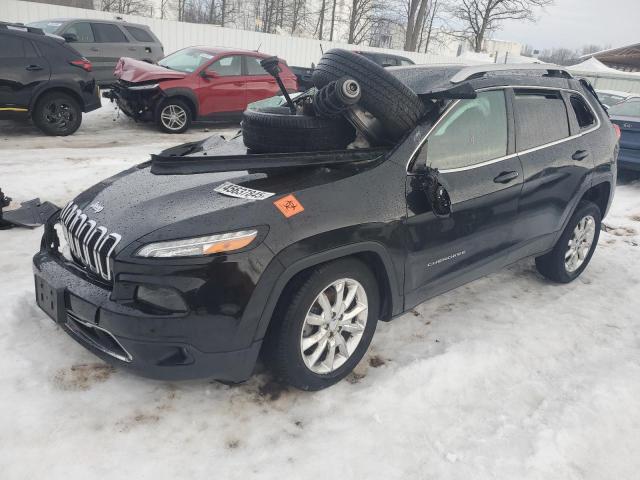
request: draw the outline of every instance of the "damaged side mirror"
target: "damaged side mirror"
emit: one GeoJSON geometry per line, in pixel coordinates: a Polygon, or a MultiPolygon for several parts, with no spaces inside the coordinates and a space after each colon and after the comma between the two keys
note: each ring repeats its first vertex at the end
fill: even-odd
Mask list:
{"type": "Polygon", "coordinates": [[[452,207],[450,197],[444,182],[438,170],[428,166],[421,162],[416,172],[421,179],[421,187],[433,212],[437,217],[444,218],[451,216],[452,212],[452,207]]]}
{"type": "Polygon", "coordinates": [[[445,187],[442,184],[440,180],[438,171],[427,167],[427,171],[424,182],[424,190],[432,210],[435,215],[442,218],[449,217],[452,213],[451,202],[449,194],[445,187]]]}

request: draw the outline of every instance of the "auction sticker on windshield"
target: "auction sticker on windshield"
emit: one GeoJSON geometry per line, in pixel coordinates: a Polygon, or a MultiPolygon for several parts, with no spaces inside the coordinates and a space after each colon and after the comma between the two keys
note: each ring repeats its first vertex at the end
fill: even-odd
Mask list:
{"type": "Polygon", "coordinates": [[[257,190],[245,187],[230,182],[226,182],[214,189],[217,192],[228,196],[252,200],[260,200],[268,198],[274,195],[274,193],[257,190]]]}

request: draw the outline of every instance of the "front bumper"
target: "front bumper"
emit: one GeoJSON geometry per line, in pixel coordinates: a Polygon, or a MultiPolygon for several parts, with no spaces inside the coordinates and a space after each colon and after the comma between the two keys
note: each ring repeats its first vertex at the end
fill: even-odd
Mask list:
{"type": "Polygon", "coordinates": [[[182,380],[198,378],[212,378],[223,381],[240,382],[249,378],[255,365],[262,341],[253,341],[245,348],[228,351],[204,351],[198,343],[203,333],[194,327],[192,319],[171,315],[163,316],[146,314],[136,309],[110,300],[111,291],[78,275],[66,261],[55,253],[44,250],[35,255],[33,266],[38,305],[75,340],[108,363],[131,370],[139,375],[160,380],[182,380]],[[185,331],[181,331],[177,325],[185,325],[185,331]]]}
{"type": "Polygon", "coordinates": [[[127,85],[123,82],[119,82],[111,86],[111,91],[106,91],[102,93],[102,97],[115,101],[120,109],[128,116],[137,121],[152,121],[155,107],[163,96],[161,89],[143,90],[138,91],[129,89],[127,85]]]}

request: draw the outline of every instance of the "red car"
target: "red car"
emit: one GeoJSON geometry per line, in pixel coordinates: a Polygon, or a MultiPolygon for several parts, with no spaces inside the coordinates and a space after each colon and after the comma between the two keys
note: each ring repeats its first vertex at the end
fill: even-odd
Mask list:
{"type": "MultiPolygon", "coordinates": [[[[115,100],[123,112],[137,121],[154,121],[162,131],[170,133],[181,133],[187,130],[193,121],[211,121],[238,120],[249,103],[276,95],[280,92],[276,81],[260,66],[260,60],[269,56],[255,51],[202,47],[190,47],[178,51],[160,60],[157,65],[129,58],[121,58],[116,66],[114,74],[118,80],[110,92],[105,92],[104,96],[115,100]]],[[[281,77],[286,88],[291,92],[297,91],[297,80],[284,61],[280,61],[281,77]]]]}

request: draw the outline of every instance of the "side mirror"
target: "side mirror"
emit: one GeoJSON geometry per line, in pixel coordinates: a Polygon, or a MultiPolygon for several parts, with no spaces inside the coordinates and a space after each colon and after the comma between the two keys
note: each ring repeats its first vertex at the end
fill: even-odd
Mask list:
{"type": "Polygon", "coordinates": [[[201,71],[200,75],[202,78],[209,79],[215,79],[219,77],[219,75],[217,72],[204,69],[204,70],[201,71]]]}
{"type": "Polygon", "coordinates": [[[449,217],[452,213],[452,208],[449,193],[440,181],[439,175],[438,171],[427,167],[425,174],[423,186],[426,196],[434,214],[438,217],[444,218],[449,217]]]}
{"type": "Polygon", "coordinates": [[[68,44],[69,43],[73,43],[78,41],[78,38],[76,34],[72,33],[64,33],[62,36],[68,44]]]}

